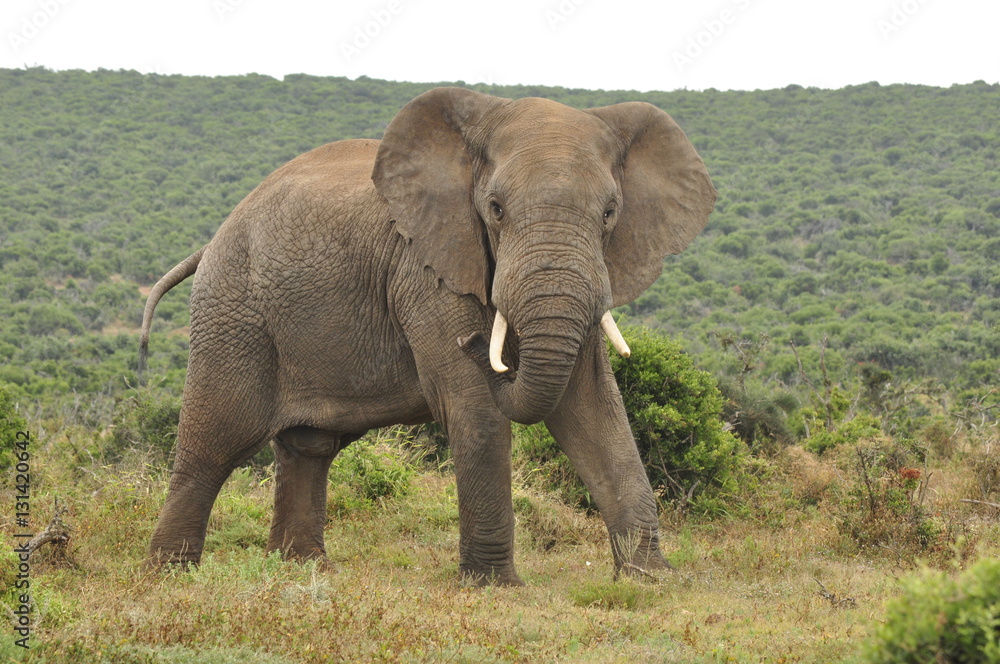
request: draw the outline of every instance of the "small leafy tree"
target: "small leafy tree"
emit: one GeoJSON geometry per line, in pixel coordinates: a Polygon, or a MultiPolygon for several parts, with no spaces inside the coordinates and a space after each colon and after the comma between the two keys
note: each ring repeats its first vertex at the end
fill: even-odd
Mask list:
{"type": "Polygon", "coordinates": [[[723,409],[723,399],[713,375],[697,368],[678,343],[645,328],[627,327],[622,331],[632,351],[631,357],[624,358],[612,353],[611,362],[640,453],[655,491],[664,496],[684,503],[696,496],[734,490],[748,452],[745,444],[724,428],[720,415],[723,409]]]}
{"type": "Polygon", "coordinates": [[[944,518],[927,504],[926,497],[932,471],[926,465],[916,468],[923,452],[911,443],[900,442],[881,435],[843,446],[838,450],[843,477],[843,497],[835,506],[838,529],[848,549],[881,557],[889,552],[895,555],[899,564],[914,560],[917,556],[930,563],[939,564],[952,560],[956,552],[966,557],[973,549],[961,544],[968,531],[966,527],[944,518]]]}
{"type": "MultiPolygon", "coordinates": [[[[638,449],[654,491],[663,498],[709,510],[711,504],[705,499],[733,489],[743,473],[747,452],[746,445],[725,429],[720,417],[724,401],[711,374],[697,369],[678,343],[645,328],[623,327],[622,332],[633,352],[626,360],[613,351],[610,358],[638,449]]],[[[571,463],[542,424],[527,427],[515,425],[514,457],[527,482],[546,490],[555,490],[569,504],[590,509],[595,508],[589,493],[572,468],[571,463]]]]}

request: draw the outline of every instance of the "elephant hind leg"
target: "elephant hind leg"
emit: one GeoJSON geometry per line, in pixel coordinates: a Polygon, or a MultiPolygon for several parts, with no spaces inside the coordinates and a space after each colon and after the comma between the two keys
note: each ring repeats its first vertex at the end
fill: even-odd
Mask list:
{"type": "Polygon", "coordinates": [[[286,559],[325,558],[324,528],[327,514],[327,479],[330,466],[337,453],[361,435],[343,435],[309,427],[300,426],[287,429],[278,434],[272,442],[275,453],[275,507],[267,551],[279,550],[286,559]]]}
{"type": "Polygon", "coordinates": [[[178,430],[176,450],[167,497],[150,542],[149,563],[154,566],[170,563],[198,563],[201,557],[211,510],[221,488],[234,469],[247,461],[262,448],[275,433],[273,422],[275,401],[268,367],[214,348],[193,347],[178,430]]]}
{"type": "Polygon", "coordinates": [[[205,439],[191,431],[192,427],[184,427],[183,422],[179,429],[177,450],[166,500],[150,542],[149,565],[156,567],[166,564],[190,564],[199,562],[202,554],[210,513],[221,487],[234,469],[251,458],[267,441],[269,434],[263,429],[243,435],[219,435],[205,439]],[[204,440],[214,441],[211,447],[204,445],[204,440]],[[219,450],[226,450],[226,454],[220,454],[219,450]]]}

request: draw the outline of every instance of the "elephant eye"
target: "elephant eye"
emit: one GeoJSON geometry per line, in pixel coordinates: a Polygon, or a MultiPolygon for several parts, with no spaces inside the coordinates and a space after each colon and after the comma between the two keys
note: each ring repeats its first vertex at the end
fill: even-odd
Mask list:
{"type": "Polygon", "coordinates": [[[493,215],[494,219],[498,221],[503,218],[504,212],[503,207],[495,200],[490,202],[490,208],[493,215]]]}
{"type": "Polygon", "coordinates": [[[613,208],[609,208],[604,212],[603,219],[604,224],[607,225],[615,215],[615,208],[611,207],[613,208]]]}

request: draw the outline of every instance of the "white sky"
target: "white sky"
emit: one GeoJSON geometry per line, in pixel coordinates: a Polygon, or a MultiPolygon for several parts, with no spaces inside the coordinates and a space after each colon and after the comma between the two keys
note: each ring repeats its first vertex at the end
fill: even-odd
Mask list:
{"type": "Polygon", "coordinates": [[[730,0],[641,2],[637,0],[513,0],[483,3],[453,0],[369,0],[328,2],[295,0],[4,0],[0,9],[0,67],[44,66],[53,69],[130,69],[167,74],[209,75],[259,73],[281,78],[289,72],[421,82],[462,81],[471,83],[560,85],[564,87],[649,90],[698,89],[769,89],[793,84],[832,88],[872,81],[937,85],[1000,80],[1000,0],[730,0]]]}

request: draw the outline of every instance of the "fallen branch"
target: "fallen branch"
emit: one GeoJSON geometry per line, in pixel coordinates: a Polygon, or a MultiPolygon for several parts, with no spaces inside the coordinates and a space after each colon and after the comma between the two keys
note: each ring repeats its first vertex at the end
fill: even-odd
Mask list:
{"type": "Polygon", "coordinates": [[[995,508],[1000,510],[1000,504],[989,502],[970,499],[960,499],[960,502],[974,504],[983,505],[995,508]]]}
{"type": "Polygon", "coordinates": [[[28,543],[26,547],[29,556],[47,543],[52,542],[61,550],[64,550],[70,538],[70,527],[63,522],[63,516],[68,513],[68,507],[64,504],[60,504],[57,498],[56,502],[54,515],[45,529],[34,536],[28,543]]]}
{"type": "Polygon", "coordinates": [[[814,581],[820,586],[821,590],[816,592],[821,596],[828,601],[835,607],[840,608],[847,606],[854,607],[856,608],[857,604],[856,599],[849,597],[839,597],[834,593],[830,592],[822,582],[817,578],[813,577],[814,581]]]}

